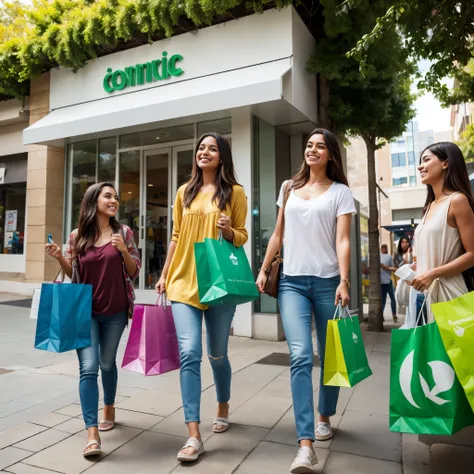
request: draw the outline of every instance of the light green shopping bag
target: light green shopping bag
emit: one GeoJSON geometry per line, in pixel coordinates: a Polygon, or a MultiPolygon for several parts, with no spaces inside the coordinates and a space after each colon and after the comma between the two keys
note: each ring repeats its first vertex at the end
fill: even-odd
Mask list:
{"type": "Polygon", "coordinates": [[[474,415],[455,373],[442,341],[436,322],[412,329],[397,329],[392,331],[391,350],[390,393],[390,412],[389,419],[391,431],[418,434],[450,435],[467,426],[474,424],[474,415]]]}
{"type": "Polygon", "coordinates": [[[200,302],[205,305],[232,304],[237,305],[252,301],[259,297],[258,291],[253,274],[243,247],[238,248],[224,239],[218,240],[207,238],[202,242],[194,244],[195,259],[200,302]]]}
{"type": "Polygon", "coordinates": [[[446,302],[436,303],[431,306],[434,317],[439,329],[444,346],[472,409],[474,410],[474,292],[472,292],[446,302]]]}
{"type": "Polygon", "coordinates": [[[323,383],[326,385],[344,387],[352,387],[372,374],[368,362],[359,322],[358,316],[351,317],[346,309],[339,305],[334,319],[329,321],[327,328],[323,383]]]}

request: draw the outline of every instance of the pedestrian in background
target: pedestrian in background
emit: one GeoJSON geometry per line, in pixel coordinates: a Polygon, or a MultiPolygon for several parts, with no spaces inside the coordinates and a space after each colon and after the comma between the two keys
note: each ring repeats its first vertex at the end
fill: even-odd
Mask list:
{"type": "MultiPolygon", "coordinates": [[[[430,308],[432,303],[448,301],[474,290],[474,201],[466,165],[462,152],[456,144],[449,142],[441,142],[428,146],[422,153],[418,169],[421,176],[421,182],[427,186],[427,196],[420,223],[415,232],[416,254],[416,276],[411,284],[419,293],[428,291],[428,302],[424,316],[428,322],[432,322],[433,318],[430,308]],[[439,283],[432,286],[435,281],[439,283]]],[[[417,297],[417,313],[421,310],[425,295],[420,293],[417,297]]]]}
{"type": "Polygon", "coordinates": [[[208,307],[200,304],[194,256],[194,243],[201,242],[206,238],[217,239],[220,233],[224,239],[239,247],[245,244],[249,235],[245,227],[247,212],[247,200],[243,188],[237,183],[230,146],[227,140],[217,133],[206,133],[197,141],[191,180],[179,188],[173,210],[173,232],[164,268],[155,290],[160,294],[165,292],[172,305],[172,310],[177,333],[181,360],[180,378],[185,420],[189,433],[189,439],[177,455],[178,461],[194,461],[205,451],[199,428],[200,420],[202,337],[202,323],[203,315],[206,324],[208,356],[213,372],[217,395],[217,416],[213,425],[213,433],[223,433],[229,429],[228,415],[231,386],[231,368],[227,353],[230,330],[235,311],[235,305],[223,304],[208,307]]]}
{"type": "Polygon", "coordinates": [[[121,336],[127,324],[128,316],[133,314],[134,291],[132,281],[138,276],[140,269],[140,258],[131,229],[119,223],[116,218],[119,208],[119,199],[113,184],[104,182],[93,185],[88,188],[82,200],[78,227],[70,235],[64,257],[57,243],[46,244],[47,253],[58,260],[62,270],[74,283],[91,284],[93,293],[92,307],[91,346],[77,350],[80,369],[80,377],[79,390],[83,417],[88,434],[88,442],[83,452],[84,457],[98,455],[102,453],[99,431],[109,431],[115,427],[115,411],[114,407],[118,378],[116,356],[121,336]],[[98,411],[99,393],[97,379],[100,366],[101,371],[104,399],[103,421],[98,424],[98,411]]]}
{"type": "Polygon", "coordinates": [[[396,253],[394,255],[393,259],[396,267],[400,267],[405,264],[413,264],[413,258],[412,247],[410,242],[407,237],[403,237],[399,239],[396,253]]]}
{"type": "Polygon", "coordinates": [[[392,273],[396,271],[397,269],[391,255],[388,253],[388,246],[384,244],[381,247],[381,253],[380,257],[381,263],[380,280],[381,284],[382,304],[382,316],[386,305],[387,295],[390,296],[393,321],[398,321],[397,314],[396,302],[392,278],[392,273]]]}
{"type": "Polygon", "coordinates": [[[313,446],[314,440],[323,441],[333,438],[330,417],[335,416],[340,387],[323,385],[325,347],[328,320],[334,317],[336,307],[340,302],[345,307],[349,302],[350,227],[352,214],[356,212],[353,197],[344,174],[339,146],[336,136],[326,129],[315,129],[305,143],[304,160],[297,174],[289,181],[283,183],[277,204],[280,208],[276,227],[270,240],[262,267],[257,279],[257,286],[262,293],[265,288],[269,267],[284,242],[284,263],[279,285],[278,299],[282,321],[291,356],[291,383],[297,438],[300,448],[291,468],[291,473],[308,473],[315,472],[313,465],[318,462],[313,446]],[[319,393],[319,420],[315,429],[312,377],[313,359],[312,328],[313,313],[315,319],[318,351],[321,367],[319,393]]]}

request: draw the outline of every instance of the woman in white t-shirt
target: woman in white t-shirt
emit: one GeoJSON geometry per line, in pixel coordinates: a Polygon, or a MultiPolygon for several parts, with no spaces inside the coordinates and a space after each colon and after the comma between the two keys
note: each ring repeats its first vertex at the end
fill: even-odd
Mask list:
{"type": "Polygon", "coordinates": [[[322,385],[327,323],[334,316],[336,304],[348,305],[349,299],[350,230],[352,214],[356,212],[353,198],[343,171],[340,150],[335,135],[324,129],[315,129],[306,141],[303,164],[295,176],[289,181],[283,183],[278,201],[280,209],[275,230],[270,240],[264,261],[256,283],[260,291],[264,291],[269,267],[284,241],[284,259],[278,298],[283,325],[291,355],[291,384],[297,435],[300,449],[291,467],[291,472],[298,473],[314,472],[313,465],[318,462],[313,446],[314,440],[323,441],[332,438],[330,419],[336,412],[339,388],[322,385]],[[312,376],[313,358],[312,331],[312,313],[315,317],[318,351],[321,368],[319,396],[319,421],[315,429],[312,376]]]}

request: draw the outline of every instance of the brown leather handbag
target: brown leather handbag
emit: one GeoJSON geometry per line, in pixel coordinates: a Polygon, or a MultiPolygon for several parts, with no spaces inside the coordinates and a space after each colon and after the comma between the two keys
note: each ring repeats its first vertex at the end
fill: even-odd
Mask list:
{"type": "MultiPolygon", "coordinates": [[[[264,289],[264,293],[272,297],[277,298],[278,296],[279,281],[281,272],[281,266],[283,263],[283,259],[280,254],[281,253],[281,249],[274,258],[272,262],[266,271],[267,281],[264,289]]],[[[292,181],[288,181],[285,191],[284,199],[283,212],[285,209],[286,205],[291,189],[292,181]]],[[[284,224],[282,230],[284,232],[284,224]]]]}

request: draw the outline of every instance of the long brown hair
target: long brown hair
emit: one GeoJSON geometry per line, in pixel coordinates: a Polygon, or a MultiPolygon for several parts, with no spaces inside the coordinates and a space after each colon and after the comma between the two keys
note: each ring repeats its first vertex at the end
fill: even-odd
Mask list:
{"type": "MultiPolygon", "coordinates": [[[[426,147],[420,155],[420,164],[422,159],[423,154],[428,150],[438,158],[442,162],[447,162],[448,166],[443,178],[443,191],[459,192],[465,195],[469,202],[471,208],[474,213],[474,199],[465,160],[462,152],[456,144],[447,141],[435,143],[426,147]]],[[[422,217],[426,215],[431,204],[435,199],[435,195],[431,185],[427,185],[427,196],[422,213],[422,217]]],[[[467,286],[470,291],[474,290],[474,267],[462,272],[467,286]]]]}
{"type": "MultiPolygon", "coordinates": [[[[308,136],[305,142],[305,150],[311,137],[318,134],[323,135],[325,144],[328,150],[331,160],[327,163],[326,172],[327,177],[333,181],[341,183],[347,186],[348,182],[343,170],[342,159],[339,144],[336,136],[328,130],[323,128],[315,128],[308,136]]],[[[310,175],[310,168],[306,162],[305,157],[301,166],[297,173],[293,176],[291,186],[294,189],[298,189],[304,186],[308,182],[310,175]]]]}
{"type": "MultiPolygon", "coordinates": [[[[100,230],[97,218],[97,202],[103,188],[109,187],[115,190],[114,184],[107,182],[102,182],[90,186],[85,193],[81,205],[78,227],[78,232],[75,241],[75,248],[73,252],[75,256],[84,255],[88,249],[92,247],[100,236],[100,230]]],[[[110,217],[110,225],[115,233],[120,232],[121,226],[115,217],[110,217]]]]}
{"type": "Polygon", "coordinates": [[[207,137],[213,137],[216,141],[219,152],[220,162],[216,179],[216,191],[211,201],[218,203],[217,206],[222,212],[231,201],[233,188],[234,185],[239,185],[236,178],[231,150],[229,143],[224,137],[217,133],[211,132],[205,134],[200,137],[195,146],[192,173],[184,192],[184,196],[183,200],[185,208],[189,208],[201,189],[203,184],[203,171],[197,164],[196,156],[202,141],[207,137]]]}

